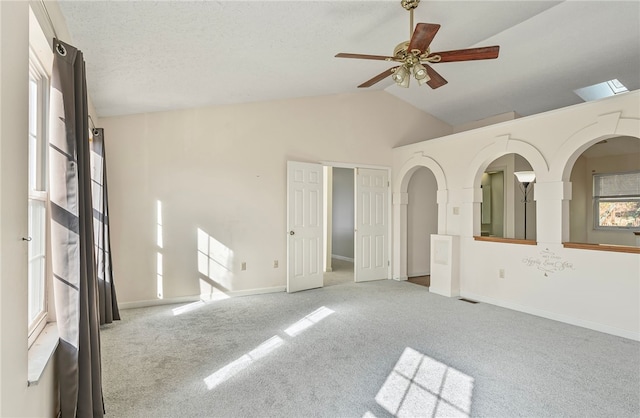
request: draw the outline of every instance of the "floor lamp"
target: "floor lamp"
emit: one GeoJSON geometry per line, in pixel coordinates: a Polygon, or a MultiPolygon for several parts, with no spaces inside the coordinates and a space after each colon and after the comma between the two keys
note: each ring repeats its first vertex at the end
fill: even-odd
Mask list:
{"type": "Polygon", "coordinates": [[[523,190],[524,196],[524,239],[527,240],[527,203],[529,203],[528,196],[529,189],[529,185],[535,180],[535,171],[520,171],[518,172],[514,172],[514,174],[520,183],[523,190]]]}

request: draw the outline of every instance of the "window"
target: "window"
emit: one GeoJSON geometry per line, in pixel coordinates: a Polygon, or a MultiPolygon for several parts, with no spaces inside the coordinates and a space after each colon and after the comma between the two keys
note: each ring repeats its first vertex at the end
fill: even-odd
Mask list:
{"type": "Polygon", "coordinates": [[[589,101],[596,100],[627,92],[629,91],[618,79],[613,79],[604,82],[578,89],[573,91],[585,101],[589,101]]]}
{"type": "Polygon", "coordinates": [[[593,175],[594,193],[594,208],[595,228],[600,229],[640,229],[640,170],[635,172],[621,173],[597,174],[593,175]]]}
{"type": "Polygon", "coordinates": [[[49,79],[35,53],[30,50],[29,86],[28,185],[28,235],[31,239],[28,243],[28,319],[29,341],[29,347],[47,323],[46,244],[46,216],[48,195],[47,194],[47,119],[49,79]]]}

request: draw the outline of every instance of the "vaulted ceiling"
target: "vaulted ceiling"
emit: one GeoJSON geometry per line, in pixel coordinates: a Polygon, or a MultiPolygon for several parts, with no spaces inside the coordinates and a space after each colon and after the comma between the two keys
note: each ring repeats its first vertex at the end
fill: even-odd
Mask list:
{"type": "MultiPolygon", "coordinates": [[[[85,53],[90,94],[100,117],[184,108],[357,92],[356,86],[391,66],[388,62],[334,58],[337,52],[391,55],[395,46],[409,38],[409,13],[402,8],[399,0],[372,1],[63,1],[59,3],[73,39],[69,40],[85,53]]],[[[500,44],[500,56],[497,60],[443,63],[432,65],[449,83],[436,90],[413,83],[407,90],[397,86],[388,78],[370,88],[381,89],[451,124],[456,125],[511,111],[524,116],[583,102],[572,90],[616,78],[632,90],[640,89],[640,1],[435,1],[423,0],[415,12],[415,22],[439,23],[441,27],[430,47],[434,51],[500,44]]]]}

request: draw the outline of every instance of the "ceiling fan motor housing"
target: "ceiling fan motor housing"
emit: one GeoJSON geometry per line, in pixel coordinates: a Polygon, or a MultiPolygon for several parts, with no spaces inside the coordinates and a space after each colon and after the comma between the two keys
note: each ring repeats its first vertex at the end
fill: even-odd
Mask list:
{"type": "Polygon", "coordinates": [[[411,10],[417,8],[420,1],[421,0],[401,0],[401,6],[407,10],[411,10]]]}

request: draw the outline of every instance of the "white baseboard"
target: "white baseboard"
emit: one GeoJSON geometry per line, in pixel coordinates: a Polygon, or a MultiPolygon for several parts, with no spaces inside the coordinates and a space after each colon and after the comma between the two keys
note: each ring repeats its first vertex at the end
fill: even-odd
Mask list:
{"type": "Polygon", "coordinates": [[[224,292],[230,297],[237,297],[255,295],[266,294],[271,293],[286,292],[286,286],[275,286],[277,287],[262,288],[252,289],[238,291],[234,291],[224,292]]]}
{"type": "Polygon", "coordinates": [[[408,274],[408,277],[428,276],[430,276],[430,272],[412,272],[408,274]]]}
{"type": "Polygon", "coordinates": [[[408,276],[401,276],[399,277],[394,277],[393,280],[400,281],[406,281],[408,280],[408,276]]]}
{"type": "Polygon", "coordinates": [[[338,255],[332,254],[331,257],[336,259],[345,261],[354,262],[354,258],[351,258],[338,255]]]}
{"type": "Polygon", "coordinates": [[[528,307],[513,303],[495,299],[481,295],[460,291],[460,297],[461,297],[498,306],[549,319],[589,329],[622,337],[637,341],[640,341],[640,334],[635,332],[603,324],[581,319],[539,309],[528,307]]]}
{"type": "Polygon", "coordinates": [[[127,302],[122,302],[118,303],[118,308],[123,310],[130,309],[162,305],[173,304],[194,302],[200,300],[200,296],[186,296],[182,297],[171,298],[161,299],[147,300],[127,302]]]}
{"type": "MultiPolygon", "coordinates": [[[[188,303],[204,300],[207,301],[212,300],[211,295],[207,294],[202,295],[188,296],[172,298],[126,302],[122,302],[118,304],[119,309],[125,310],[130,309],[171,304],[188,303]]],[[[277,287],[251,289],[236,291],[220,292],[221,298],[232,297],[239,297],[253,295],[282,292],[286,291],[286,286],[276,286],[277,287]]],[[[216,297],[215,297],[213,299],[221,299],[216,297]]]]}

